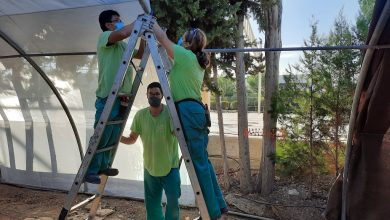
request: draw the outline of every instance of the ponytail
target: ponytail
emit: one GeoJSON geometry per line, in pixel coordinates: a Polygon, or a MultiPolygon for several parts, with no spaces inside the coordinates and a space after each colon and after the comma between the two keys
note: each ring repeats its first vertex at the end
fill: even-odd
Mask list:
{"type": "Polygon", "coordinates": [[[194,52],[197,58],[197,60],[200,66],[204,69],[205,69],[209,66],[210,62],[210,55],[208,53],[201,51],[196,51],[198,52],[194,52]]]}
{"type": "Polygon", "coordinates": [[[205,47],[207,43],[207,38],[204,32],[201,30],[197,28],[193,28],[185,33],[183,37],[184,37],[183,42],[183,46],[188,49],[192,51],[196,56],[199,64],[203,69],[206,69],[210,63],[210,56],[209,54],[202,51],[205,47]]]}

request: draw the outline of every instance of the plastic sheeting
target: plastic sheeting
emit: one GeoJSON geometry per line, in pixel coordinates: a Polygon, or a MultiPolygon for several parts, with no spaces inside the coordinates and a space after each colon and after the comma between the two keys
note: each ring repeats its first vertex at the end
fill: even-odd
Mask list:
{"type": "MultiPolygon", "coordinates": [[[[2,58],[0,62],[0,173],[2,182],[52,189],[69,190],[81,162],[76,140],[70,124],[62,107],[53,92],[34,68],[23,58],[2,58]]],[[[96,40],[101,31],[98,22],[98,16],[101,11],[107,9],[117,10],[125,22],[132,22],[142,11],[137,1],[114,1],[122,3],[105,5],[108,1],[77,1],[63,8],[58,5],[69,1],[52,1],[58,3],[43,7],[45,1],[24,1],[27,5],[37,3],[34,7],[24,10],[15,10],[21,6],[10,1],[0,1],[0,30],[8,36],[28,54],[34,54],[87,52],[96,51],[96,40]]],[[[89,139],[93,132],[95,92],[97,84],[97,58],[93,55],[71,55],[67,56],[36,56],[32,58],[51,80],[65,102],[76,124],[84,152],[88,146],[89,139]]],[[[110,195],[143,198],[143,166],[141,141],[129,146],[120,144],[113,166],[120,170],[119,176],[109,179],[105,192],[110,195]]],[[[127,136],[135,111],[147,106],[146,87],[150,82],[157,80],[151,59],[150,59],[138,94],[124,132],[127,136]]],[[[181,204],[194,205],[193,193],[184,165],[181,169],[182,187],[181,204]]],[[[0,38],[0,57],[18,55],[16,51],[0,38]]],[[[88,192],[94,192],[96,186],[88,185],[88,192]]]]}

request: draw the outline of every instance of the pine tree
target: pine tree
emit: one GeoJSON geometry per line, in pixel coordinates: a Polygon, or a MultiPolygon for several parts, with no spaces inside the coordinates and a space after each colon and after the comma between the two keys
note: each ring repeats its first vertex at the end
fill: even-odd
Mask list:
{"type": "MultiPolygon", "coordinates": [[[[332,51],[326,51],[321,54],[322,71],[325,82],[323,85],[325,91],[325,95],[322,100],[329,117],[329,128],[326,134],[331,141],[333,146],[329,151],[333,158],[337,175],[339,173],[340,165],[340,155],[343,155],[343,150],[344,146],[339,139],[346,138],[346,125],[348,124],[350,111],[356,83],[356,79],[359,69],[359,61],[360,55],[358,51],[354,50],[334,50],[332,51]]],[[[352,45],[356,44],[357,40],[353,33],[352,29],[341,12],[337,18],[336,18],[334,26],[329,35],[328,40],[328,45],[352,45]]]]}
{"type": "MultiPolygon", "coordinates": [[[[290,67],[287,71],[289,75],[284,77],[286,83],[280,88],[278,98],[278,104],[279,120],[281,125],[281,129],[287,133],[287,140],[281,142],[280,146],[284,149],[290,147],[295,148],[299,148],[301,157],[299,158],[294,155],[290,155],[292,159],[284,161],[285,165],[293,169],[301,167],[299,171],[304,172],[308,169],[310,174],[310,185],[309,194],[312,194],[313,181],[316,174],[316,166],[321,162],[317,159],[324,144],[322,137],[322,131],[325,124],[325,117],[322,105],[323,88],[322,90],[323,79],[320,66],[320,51],[303,51],[303,57],[301,57],[299,63],[290,67]],[[295,167],[288,163],[299,164],[295,167]],[[304,166],[308,160],[309,166],[304,166]]],[[[317,32],[317,24],[316,22],[311,25],[312,31],[310,38],[304,41],[303,45],[313,47],[322,45],[323,40],[318,37],[317,32]]]]}

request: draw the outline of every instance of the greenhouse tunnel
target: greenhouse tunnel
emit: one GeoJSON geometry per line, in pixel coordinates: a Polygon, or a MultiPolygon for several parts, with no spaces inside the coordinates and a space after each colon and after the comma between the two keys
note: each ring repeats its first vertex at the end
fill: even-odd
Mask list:
{"type": "MultiPolygon", "coordinates": [[[[55,0],[16,1],[0,0],[0,152],[0,174],[1,182],[29,187],[69,191],[81,163],[81,158],[88,146],[89,139],[93,133],[95,92],[97,85],[97,59],[95,55],[97,39],[101,31],[98,21],[98,16],[101,11],[111,9],[118,11],[126,24],[134,21],[143,11],[138,1],[110,0],[91,0],[77,1],[55,0]]],[[[119,169],[119,175],[109,180],[105,191],[108,195],[143,199],[143,171],[142,146],[140,141],[133,146],[125,146],[120,143],[113,166],[119,169]]],[[[146,106],[146,84],[158,80],[150,58],[124,133],[128,135],[130,125],[136,110],[146,106]]],[[[182,195],[180,201],[183,205],[194,205],[194,197],[185,166],[181,166],[182,195]]],[[[93,193],[96,186],[88,184],[88,186],[79,188],[85,192],[93,193]]]]}

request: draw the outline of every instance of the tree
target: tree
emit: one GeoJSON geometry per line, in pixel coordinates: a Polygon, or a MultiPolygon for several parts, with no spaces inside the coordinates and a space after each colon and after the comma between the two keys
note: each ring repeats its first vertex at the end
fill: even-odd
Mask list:
{"type": "MultiPolygon", "coordinates": [[[[289,75],[285,77],[285,84],[279,89],[278,102],[278,106],[279,120],[281,125],[281,129],[286,133],[287,141],[281,141],[280,147],[285,148],[292,147],[302,151],[297,156],[291,155],[291,161],[287,160],[283,161],[290,169],[294,169],[290,163],[299,164],[296,168],[301,166],[300,171],[305,172],[307,168],[310,173],[310,183],[309,194],[311,197],[314,176],[316,167],[320,162],[317,157],[324,145],[323,136],[323,132],[326,123],[325,116],[322,105],[323,88],[322,90],[323,79],[320,64],[320,51],[303,51],[303,56],[298,64],[289,67],[287,71],[289,75]],[[309,161],[309,167],[302,166],[309,161]]],[[[315,47],[323,44],[323,41],[317,35],[317,24],[316,22],[311,25],[312,31],[310,38],[304,41],[305,46],[315,47]]]]}
{"type": "MultiPolygon", "coordinates": [[[[359,65],[359,52],[355,50],[338,50],[336,51],[326,51],[321,54],[321,59],[323,76],[325,81],[323,87],[326,91],[322,100],[329,119],[329,124],[330,126],[327,135],[334,145],[329,151],[333,158],[337,175],[339,172],[340,154],[343,154],[343,146],[339,138],[346,135],[346,125],[348,124],[350,111],[359,65]]],[[[355,45],[357,40],[352,31],[352,29],[341,12],[337,18],[336,18],[334,26],[329,35],[328,40],[328,45],[355,45]]]]}
{"type": "MultiPolygon", "coordinates": [[[[218,117],[219,134],[220,138],[221,154],[223,161],[224,182],[224,186],[228,191],[230,189],[229,170],[227,159],[227,155],[225,142],[224,133],[223,118],[222,114],[221,101],[221,93],[219,89],[217,92],[214,92],[215,96],[216,106],[218,117]]],[[[217,62],[215,56],[215,54],[212,54],[211,58],[212,62],[213,78],[214,85],[218,88],[218,75],[217,62]]]]}
{"type": "Polygon", "coordinates": [[[366,40],[368,35],[369,25],[371,20],[375,2],[374,0],[359,0],[359,4],[360,8],[359,14],[356,20],[356,27],[353,28],[358,40],[360,44],[362,44],[366,43],[366,40]]]}
{"type": "MultiPolygon", "coordinates": [[[[245,70],[246,70],[244,53],[238,51],[235,55],[236,60],[235,73],[236,78],[237,100],[238,124],[239,155],[240,163],[240,188],[243,193],[247,193],[252,192],[253,188],[252,186],[250,166],[249,138],[248,135],[248,127],[247,104],[245,70]]],[[[237,24],[235,43],[236,48],[242,48],[245,46],[244,29],[244,20],[247,13],[249,9],[252,9],[260,7],[256,4],[254,4],[250,1],[241,1],[231,0],[230,3],[235,5],[239,5],[239,9],[236,14],[237,24]]],[[[263,66],[259,65],[255,65],[255,69],[259,70],[263,66]]],[[[259,61],[263,57],[258,57],[259,61]]],[[[259,72],[257,70],[256,74],[259,72]]],[[[253,59],[256,59],[254,56],[253,59]]]]}
{"type": "MultiPolygon", "coordinates": [[[[276,141],[276,129],[277,115],[276,106],[278,82],[280,52],[265,52],[265,61],[266,65],[265,78],[264,111],[263,116],[263,135],[262,158],[260,164],[261,169],[258,174],[256,186],[258,192],[260,190],[263,195],[269,194],[273,189],[275,172],[274,162],[271,156],[275,155],[276,141]]],[[[260,24],[260,28],[265,32],[265,47],[268,48],[281,47],[281,30],[282,8],[282,0],[261,0],[257,2],[261,7],[256,8],[254,11],[256,17],[260,24]]]]}
{"type": "MultiPolygon", "coordinates": [[[[251,192],[252,188],[250,166],[249,139],[248,134],[247,100],[246,94],[245,75],[245,67],[243,53],[238,51],[236,54],[236,78],[237,98],[238,132],[239,148],[240,170],[240,188],[242,192],[247,193],[251,192]]],[[[237,27],[236,44],[236,48],[244,48],[244,17],[246,13],[244,9],[241,8],[236,14],[238,22],[237,27]]]]}
{"type": "MultiPolygon", "coordinates": [[[[198,27],[205,31],[209,41],[208,48],[230,47],[233,41],[234,27],[235,21],[233,16],[238,8],[237,6],[233,6],[221,0],[213,1],[197,0],[199,1],[155,1],[151,3],[156,12],[156,16],[161,24],[170,28],[167,30],[168,38],[176,40],[189,28],[194,27],[198,27]]],[[[210,77],[211,73],[210,69],[207,69],[205,74],[204,85],[216,95],[216,103],[218,114],[218,122],[220,134],[221,153],[223,160],[223,166],[225,181],[225,187],[229,190],[230,184],[228,174],[227,158],[224,135],[220,95],[220,90],[218,86],[218,62],[215,54],[211,54],[211,63],[212,71],[214,75],[213,79],[210,77]]]]}

